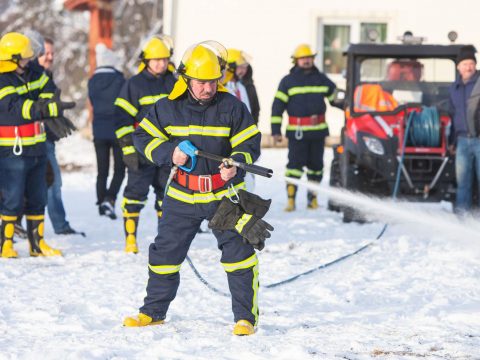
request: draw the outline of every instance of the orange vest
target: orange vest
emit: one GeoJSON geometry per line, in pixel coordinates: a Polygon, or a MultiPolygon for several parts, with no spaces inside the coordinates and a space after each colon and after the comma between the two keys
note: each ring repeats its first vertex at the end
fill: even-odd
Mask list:
{"type": "Polygon", "coordinates": [[[354,102],[353,106],[354,112],[382,112],[393,111],[398,105],[398,104],[394,97],[388,92],[383,90],[381,86],[377,84],[364,84],[359,86],[355,89],[354,98],[354,102]]]}

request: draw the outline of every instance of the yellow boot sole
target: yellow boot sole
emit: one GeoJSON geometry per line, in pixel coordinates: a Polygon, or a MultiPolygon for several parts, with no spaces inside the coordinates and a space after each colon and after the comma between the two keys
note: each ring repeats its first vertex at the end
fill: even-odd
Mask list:
{"type": "Polygon", "coordinates": [[[135,317],[126,317],[123,322],[123,326],[128,327],[140,327],[156,325],[160,325],[164,323],[164,320],[155,321],[151,321],[154,320],[149,316],[145,314],[140,313],[135,317]]]}
{"type": "Polygon", "coordinates": [[[233,334],[239,336],[245,336],[252,335],[256,332],[254,327],[249,321],[245,320],[239,320],[235,325],[233,330],[233,334]]]}

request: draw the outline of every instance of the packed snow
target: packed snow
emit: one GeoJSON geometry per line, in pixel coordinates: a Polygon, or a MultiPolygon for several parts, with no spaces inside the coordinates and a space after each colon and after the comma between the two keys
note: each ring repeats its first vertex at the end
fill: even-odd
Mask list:
{"type": "MultiPolygon", "coordinates": [[[[47,219],[46,241],[64,251],[63,258],[29,258],[26,240],[17,240],[18,260],[0,259],[0,359],[338,359],[366,359],[377,358],[400,359],[428,358],[443,359],[480,359],[480,254],[478,237],[462,238],[453,231],[434,231],[438,224],[416,224],[415,217],[387,217],[393,222],[380,240],[374,241],[384,225],[380,220],[364,224],[344,224],[340,214],[326,210],[326,196],[320,192],[321,209],[306,210],[306,187],[300,187],[296,212],[287,214],[283,210],[286,199],[283,173],[286,160],[286,149],[265,149],[258,164],[273,168],[275,176],[271,179],[256,177],[256,192],[263,197],[273,199],[271,210],[265,218],[276,228],[264,251],[259,252],[261,285],[271,284],[328,263],[373,241],[371,246],[356,255],[276,288],[261,288],[259,299],[260,317],[257,334],[247,337],[232,336],[233,318],[230,299],[213,292],[200,282],[185,261],[181,271],[181,284],[164,325],[139,328],[122,328],[123,317],[137,313],[145,295],[147,276],[148,246],[155,239],[156,217],[151,198],[140,219],[138,256],[123,253],[124,240],[121,217],[115,221],[99,216],[95,203],[95,162],[92,144],[74,138],[73,142],[63,141],[57,151],[62,163],[75,163],[81,170],[63,174],[63,194],[69,221],[74,228],[86,232],[88,236],[55,236],[47,219]]],[[[220,254],[212,233],[197,235],[188,254],[206,280],[222,291],[228,292],[226,276],[219,262],[220,254]]],[[[417,206],[415,211],[434,220],[437,213],[443,225],[453,219],[445,205],[417,206]]],[[[327,190],[329,161],[332,155],[328,148],[326,155],[326,175],[320,189],[327,190]]],[[[475,221],[464,226],[480,226],[475,221]]]]}

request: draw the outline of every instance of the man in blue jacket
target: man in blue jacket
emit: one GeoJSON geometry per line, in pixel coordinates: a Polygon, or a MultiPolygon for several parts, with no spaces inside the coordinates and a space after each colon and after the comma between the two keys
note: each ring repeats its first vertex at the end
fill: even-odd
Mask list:
{"type": "Polygon", "coordinates": [[[480,191],[480,115],[479,111],[480,91],[480,74],[476,69],[476,59],[475,55],[476,49],[472,46],[466,46],[460,49],[456,62],[459,76],[455,82],[450,86],[450,98],[453,118],[452,137],[454,138],[453,143],[450,147],[450,151],[455,152],[457,189],[456,198],[455,211],[462,215],[468,212],[472,205],[472,190],[474,174],[476,173],[477,182],[475,185],[480,191]]]}
{"type": "MultiPolygon", "coordinates": [[[[292,56],[294,65],[289,74],[281,80],[273,102],[271,122],[272,134],[276,142],[281,141],[281,134],[282,114],[286,109],[288,114],[288,124],[286,130],[286,135],[288,139],[288,162],[285,176],[300,180],[306,167],[308,181],[320,183],[323,176],[323,158],[325,138],[328,134],[328,126],[325,120],[326,105],[324,99],[333,100],[335,84],[314,66],[314,60],[315,54],[308,45],[302,44],[297,47],[292,56]]],[[[288,201],[285,211],[294,211],[297,186],[287,182],[287,191],[288,201]]],[[[308,208],[313,209],[318,208],[316,192],[309,190],[307,194],[308,208]]]]}
{"type": "Polygon", "coordinates": [[[125,175],[125,166],[122,159],[122,152],[115,135],[115,107],[114,103],[125,81],[123,74],[117,68],[119,64],[119,59],[113,51],[107,48],[105,44],[100,43],[95,47],[97,68],[88,83],[88,93],[89,101],[92,107],[92,124],[94,143],[97,161],[97,176],[96,185],[97,203],[100,215],[105,215],[112,219],[117,219],[114,208],[116,199],[125,175]],[[113,155],[113,175],[109,186],[107,186],[110,164],[110,158],[111,152],[113,155]]]}

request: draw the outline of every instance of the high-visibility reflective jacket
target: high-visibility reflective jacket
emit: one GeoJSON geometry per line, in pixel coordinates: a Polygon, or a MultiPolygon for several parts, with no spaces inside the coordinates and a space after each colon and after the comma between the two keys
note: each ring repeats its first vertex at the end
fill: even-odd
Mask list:
{"type": "Polygon", "coordinates": [[[286,133],[287,137],[292,138],[300,132],[304,138],[313,138],[325,136],[319,132],[328,131],[328,127],[326,121],[318,122],[318,119],[323,117],[326,111],[325,97],[331,102],[336,85],[315,67],[308,72],[303,69],[296,66],[291,69],[289,74],[282,79],[276,92],[272,107],[272,115],[271,119],[272,135],[281,134],[282,114],[286,110],[289,117],[289,122],[286,133]],[[312,117],[312,122],[304,121],[306,117],[312,117]]]}
{"type": "MultiPolygon", "coordinates": [[[[163,98],[154,105],[136,129],[134,135],[134,144],[138,151],[144,154],[147,159],[160,166],[165,165],[172,166],[172,155],[176,146],[183,140],[189,140],[200,150],[251,164],[259,158],[261,135],[251,115],[245,105],[228,92],[218,92],[214,100],[209,105],[201,105],[186,91],[183,95],[173,100],[163,98]]],[[[245,184],[243,180],[244,172],[239,170],[234,178],[219,189],[203,193],[186,188],[173,181],[168,188],[167,195],[178,200],[189,204],[208,203],[219,200],[224,196],[229,194],[228,186],[232,183],[236,189],[244,188],[245,184]]],[[[191,175],[213,175],[219,173],[219,162],[198,157],[195,168],[191,171],[191,175]]]]}
{"type": "Polygon", "coordinates": [[[126,135],[132,134],[135,128],[142,119],[150,107],[158,100],[167,96],[172,90],[176,80],[171,72],[167,70],[165,74],[157,77],[153,75],[145,68],[143,71],[127,80],[124,84],[115,102],[116,108],[115,133],[118,140],[126,135]]]}
{"type": "Polygon", "coordinates": [[[56,88],[53,82],[42,67],[32,62],[30,62],[24,74],[20,75],[14,72],[0,73],[0,157],[4,157],[17,155],[28,156],[40,156],[45,155],[46,151],[45,144],[46,136],[43,124],[36,121],[41,119],[39,111],[36,111],[33,105],[36,100],[43,98],[52,98],[56,88]]]}

